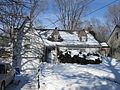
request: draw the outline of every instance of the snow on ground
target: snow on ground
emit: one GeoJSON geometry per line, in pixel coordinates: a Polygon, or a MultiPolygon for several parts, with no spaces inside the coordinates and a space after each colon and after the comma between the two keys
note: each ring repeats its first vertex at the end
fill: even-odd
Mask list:
{"type": "Polygon", "coordinates": [[[120,71],[120,63],[115,61],[116,60],[111,61],[111,58],[107,58],[103,57],[104,60],[102,64],[92,65],[87,65],[69,64],[48,64],[46,63],[42,65],[42,73],[40,73],[40,82],[41,86],[40,90],[119,90],[120,86],[120,77],[119,79],[120,71]]]}
{"type": "MultiPolygon", "coordinates": [[[[39,75],[40,88],[39,90],[119,90],[120,88],[120,76],[119,78],[120,72],[120,62],[116,62],[116,61],[117,60],[106,57],[103,57],[103,63],[99,64],[80,65],[78,64],[70,64],[64,63],[66,64],[60,64],[62,63],[56,64],[44,63],[39,66],[40,70],[39,75]]],[[[21,80],[19,84],[20,85],[16,85],[10,86],[5,90],[38,90],[38,83],[37,71],[35,67],[37,67],[37,64],[36,64],[31,61],[25,65],[24,68],[22,75],[16,78],[21,80]],[[30,67],[32,68],[29,68],[30,67]]]]}
{"type": "Polygon", "coordinates": [[[15,77],[15,82],[14,83],[9,85],[6,89],[7,90],[32,90],[32,88],[35,88],[33,90],[37,90],[37,80],[36,76],[38,72],[39,60],[37,59],[33,59],[29,58],[31,59],[23,59],[22,62],[22,68],[21,75],[15,77]],[[20,80],[20,82],[18,85],[17,81],[20,80]]]}

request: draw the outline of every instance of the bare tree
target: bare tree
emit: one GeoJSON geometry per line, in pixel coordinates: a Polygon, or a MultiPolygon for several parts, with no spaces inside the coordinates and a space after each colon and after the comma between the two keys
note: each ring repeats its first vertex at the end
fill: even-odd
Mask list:
{"type": "Polygon", "coordinates": [[[22,42],[25,35],[30,29],[31,31],[32,25],[32,23],[39,14],[41,12],[44,10],[44,2],[41,0],[0,0],[0,24],[4,26],[5,27],[1,27],[0,29],[6,33],[10,35],[11,42],[13,45],[13,65],[14,67],[19,66],[20,66],[21,59],[22,59],[21,55],[22,49],[22,42]]]}
{"type": "Polygon", "coordinates": [[[109,27],[110,29],[114,29],[112,28],[119,23],[120,23],[120,5],[119,7],[120,3],[120,2],[117,3],[112,5],[108,7],[108,9],[106,13],[105,14],[106,22],[108,23],[106,23],[109,27]]]}
{"type": "Polygon", "coordinates": [[[92,0],[55,0],[58,11],[58,17],[57,15],[59,22],[60,20],[60,22],[64,29],[73,30],[78,29],[81,22],[81,18],[82,16],[85,12],[89,2],[90,1],[92,0]]]}
{"type": "Polygon", "coordinates": [[[102,22],[100,19],[96,18],[91,18],[91,20],[87,22],[90,22],[88,23],[92,25],[94,30],[96,33],[96,37],[98,41],[102,42],[106,42],[110,33],[109,34],[109,29],[106,24],[107,23],[102,22]]]}

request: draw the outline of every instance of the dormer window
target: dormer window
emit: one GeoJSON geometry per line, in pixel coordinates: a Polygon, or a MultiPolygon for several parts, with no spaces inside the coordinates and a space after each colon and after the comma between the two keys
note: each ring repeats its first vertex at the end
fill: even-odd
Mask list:
{"type": "Polygon", "coordinates": [[[78,32],[78,36],[80,41],[82,42],[86,42],[87,40],[87,32],[86,34],[85,30],[82,30],[78,32]]]}
{"type": "Polygon", "coordinates": [[[59,36],[58,35],[54,35],[54,39],[56,42],[59,38],[58,39],[59,36]]]}
{"type": "Polygon", "coordinates": [[[87,41],[87,37],[86,36],[82,36],[81,39],[82,43],[83,42],[87,41]]]}
{"type": "Polygon", "coordinates": [[[60,35],[58,30],[54,30],[52,34],[49,36],[48,35],[48,40],[56,42],[60,42],[63,41],[63,40],[60,35]]]}

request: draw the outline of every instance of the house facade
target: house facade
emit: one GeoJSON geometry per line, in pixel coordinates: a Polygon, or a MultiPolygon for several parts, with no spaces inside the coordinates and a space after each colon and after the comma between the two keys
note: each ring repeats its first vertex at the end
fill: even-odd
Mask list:
{"type": "Polygon", "coordinates": [[[107,43],[110,47],[110,51],[109,55],[119,60],[120,60],[120,25],[116,25],[108,40],[107,43]]]}
{"type": "Polygon", "coordinates": [[[100,54],[103,56],[108,56],[110,51],[110,47],[109,46],[106,42],[101,42],[103,43],[100,43],[102,47],[100,51],[100,54]]]}
{"type": "Polygon", "coordinates": [[[63,52],[67,51],[78,50],[76,51],[80,52],[95,53],[100,52],[101,47],[102,47],[100,43],[95,39],[93,35],[88,32],[90,31],[84,30],[77,31],[73,30],[58,30],[54,29],[56,30],[41,30],[40,33],[39,33],[44,45],[44,53],[45,51],[44,61],[52,63],[59,62],[58,57],[59,52],[63,52]]]}
{"type": "MultiPolygon", "coordinates": [[[[34,64],[36,67],[36,65],[38,66],[41,61],[41,58],[43,54],[42,49],[43,45],[42,47],[42,42],[40,37],[39,36],[38,32],[35,30],[33,25],[31,26],[30,27],[31,23],[29,19],[28,22],[27,20],[24,24],[23,22],[22,28],[23,32],[22,30],[23,33],[21,34],[24,34],[20,40],[19,38],[20,42],[20,45],[18,46],[20,46],[18,50],[20,49],[20,54],[18,53],[16,53],[17,56],[17,54],[21,55],[17,58],[19,59],[14,60],[13,58],[13,63],[16,65],[14,65],[15,67],[23,69],[24,68],[25,70],[28,66],[26,65],[30,64],[30,65],[34,63],[33,67],[29,67],[29,69],[32,68],[34,68],[34,64]]],[[[16,39],[17,39],[17,37],[13,37],[16,39]]],[[[18,32],[14,33],[17,34],[17,33],[18,32]]],[[[17,36],[16,34],[15,36],[17,36]]]]}

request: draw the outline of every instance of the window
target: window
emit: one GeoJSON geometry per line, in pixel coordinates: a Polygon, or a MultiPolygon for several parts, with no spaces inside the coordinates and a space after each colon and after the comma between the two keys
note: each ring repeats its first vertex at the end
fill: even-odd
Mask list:
{"type": "Polygon", "coordinates": [[[31,39],[27,38],[26,40],[25,38],[24,47],[26,49],[30,49],[31,43],[31,39]]]}
{"type": "Polygon", "coordinates": [[[86,34],[85,30],[80,30],[78,33],[79,40],[82,42],[86,42],[87,40],[87,32],[86,34]]]}
{"type": "Polygon", "coordinates": [[[5,65],[0,65],[0,74],[5,74],[5,65]]]}
{"type": "Polygon", "coordinates": [[[118,45],[118,48],[120,48],[120,45],[118,45]]]}
{"type": "Polygon", "coordinates": [[[116,35],[116,39],[119,39],[119,33],[117,31],[116,35]]]}
{"type": "Polygon", "coordinates": [[[87,40],[86,36],[82,36],[81,39],[82,42],[88,41],[87,40]]]}
{"type": "Polygon", "coordinates": [[[48,40],[56,42],[60,42],[63,41],[63,40],[59,34],[53,34],[49,36],[48,39],[48,40]]]}
{"type": "Polygon", "coordinates": [[[26,39],[25,42],[25,44],[30,44],[31,42],[31,40],[30,39],[26,39]]]}
{"type": "Polygon", "coordinates": [[[30,44],[25,44],[24,47],[26,49],[30,49],[30,44]]]}
{"type": "Polygon", "coordinates": [[[85,36],[80,36],[80,41],[82,42],[86,42],[87,41],[87,37],[85,36]]]}
{"type": "Polygon", "coordinates": [[[54,35],[54,40],[57,41],[58,39],[58,35],[54,35]]]}

